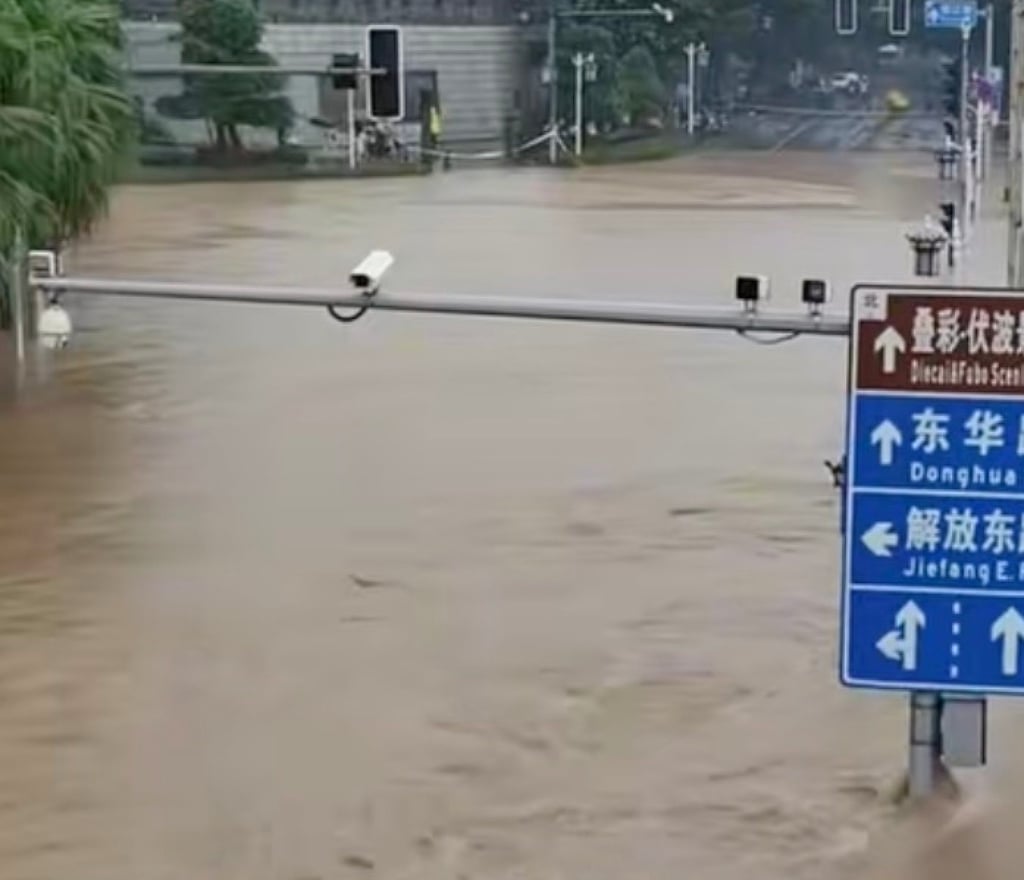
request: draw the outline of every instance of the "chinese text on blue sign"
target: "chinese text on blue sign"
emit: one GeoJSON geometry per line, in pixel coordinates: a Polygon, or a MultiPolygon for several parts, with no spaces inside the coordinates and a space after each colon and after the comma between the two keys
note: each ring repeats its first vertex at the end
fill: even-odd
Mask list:
{"type": "Polygon", "coordinates": [[[925,21],[926,27],[935,28],[973,28],[977,22],[978,12],[976,0],[926,0],[924,8],[925,21]]]}
{"type": "Polygon", "coordinates": [[[841,678],[849,686],[926,690],[1024,693],[1024,297],[997,292],[859,287],[853,291],[843,572],[841,678]]]}

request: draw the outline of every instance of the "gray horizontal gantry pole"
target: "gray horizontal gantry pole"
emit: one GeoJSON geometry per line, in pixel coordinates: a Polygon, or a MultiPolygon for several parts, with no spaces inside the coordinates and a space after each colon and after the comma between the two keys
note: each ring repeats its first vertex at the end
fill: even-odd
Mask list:
{"type": "Polygon", "coordinates": [[[168,64],[134,65],[124,69],[127,74],[137,77],[163,77],[185,75],[207,75],[214,76],[238,74],[271,75],[321,76],[325,77],[342,75],[369,76],[383,75],[388,71],[384,68],[349,67],[298,65],[193,64],[174,63],[168,64]]]}
{"type": "Polygon", "coordinates": [[[263,287],[57,277],[31,279],[35,288],[53,294],[81,294],[273,305],[312,306],[401,312],[605,323],[616,324],[836,336],[848,336],[850,319],[841,315],[816,315],[796,313],[765,313],[740,309],[717,309],[675,306],[658,303],[623,303],[565,299],[512,298],[429,294],[378,294],[343,293],[300,287],[263,287]]]}

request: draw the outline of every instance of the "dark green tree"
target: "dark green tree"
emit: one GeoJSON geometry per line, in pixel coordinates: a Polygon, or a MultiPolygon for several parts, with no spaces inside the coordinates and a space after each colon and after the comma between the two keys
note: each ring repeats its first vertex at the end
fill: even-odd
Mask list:
{"type": "Polygon", "coordinates": [[[619,79],[618,83],[624,110],[632,125],[641,124],[649,120],[662,118],[667,105],[668,97],[664,86],[658,74],[657,67],[652,53],[645,46],[635,46],[624,55],[619,66],[619,79]]]}
{"type": "MultiPolygon", "coordinates": [[[[711,44],[724,39],[745,38],[755,27],[756,5],[746,0],[663,0],[662,5],[673,10],[673,21],[667,22],[659,15],[640,16],[627,14],[620,18],[601,18],[602,24],[612,35],[617,57],[621,57],[637,46],[647,47],[654,59],[660,76],[666,81],[679,80],[685,68],[685,47],[689,42],[702,40],[711,44]]],[[[643,0],[577,0],[573,8],[633,12],[648,5],[643,0]]]]}
{"type": "Polygon", "coordinates": [[[586,82],[584,88],[585,119],[603,128],[619,124],[623,113],[618,88],[618,60],[614,38],[610,30],[599,26],[566,24],[562,29],[558,46],[559,86],[559,105],[562,109],[562,116],[568,118],[574,111],[575,69],[572,62],[573,55],[578,51],[584,54],[593,53],[595,57],[597,79],[593,82],[586,82]]]}
{"type": "Polygon", "coordinates": [[[181,61],[186,64],[228,64],[267,67],[268,73],[210,75],[185,74],[183,94],[158,99],[157,108],[160,113],[173,118],[207,120],[217,150],[239,149],[243,146],[239,127],[244,125],[275,130],[281,143],[294,122],[294,110],[288,98],[282,94],[287,78],[271,71],[276,61],[259,47],[262,36],[262,24],[252,0],[179,0],[181,26],[181,61]]]}

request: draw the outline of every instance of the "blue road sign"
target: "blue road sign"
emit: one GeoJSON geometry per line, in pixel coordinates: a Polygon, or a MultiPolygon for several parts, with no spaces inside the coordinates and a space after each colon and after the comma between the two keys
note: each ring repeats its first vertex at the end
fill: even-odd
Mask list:
{"type": "Polygon", "coordinates": [[[978,12],[977,3],[969,0],[926,0],[924,10],[926,28],[974,28],[977,22],[978,12]]]}
{"type": "Polygon", "coordinates": [[[841,678],[850,687],[1024,694],[1024,298],[1001,291],[863,287],[853,290],[844,528],[841,678]]]}

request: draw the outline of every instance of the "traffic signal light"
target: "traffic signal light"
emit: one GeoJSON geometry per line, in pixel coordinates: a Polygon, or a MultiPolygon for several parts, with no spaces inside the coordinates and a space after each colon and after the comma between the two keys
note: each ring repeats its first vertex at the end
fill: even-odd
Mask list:
{"type": "Polygon", "coordinates": [[[956,208],[955,203],[951,202],[944,202],[939,205],[941,216],[940,224],[948,238],[952,239],[954,231],[956,208]]]}
{"type": "Polygon", "coordinates": [[[963,69],[961,59],[948,59],[942,62],[941,81],[941,105],[945,114],[959,121],[961,110],[961,100],[963,80],[963,69]]]}
{"type": "MultiPolygon", "coordinates": [[[[334,53],[332,57],[332,67],[339,68],[350,68],[354,70],[359,67],[359,55],[355,53],[334,53]]],[[[357,88],[357,77],[354,73],[339,73],[332,75],[332,83],[334,88],[340,90],[352,90],[357,88]]]]}
{"type": "Polygon", "coordinates": [[[889,0],[889,34],[895,36],[906,36],[910,34],[911,0],[889,0]]]}
{"type": "Polygon", "coordinates": [[[404,113],[403,53],[400,28],[392,26],[372,26],[367,29],[368,59],[370,70],[383,69],[382,73],[370,73],[369,112],[370,116],[380,119],[401,119],[404,113]]]}
{"type": "Polygon", "coordinates": [[[842,36],[855,34],[858,29],[858,14],[859,0],[835,0],[834,9],[834,24],[836,32],[842,36]]]}

